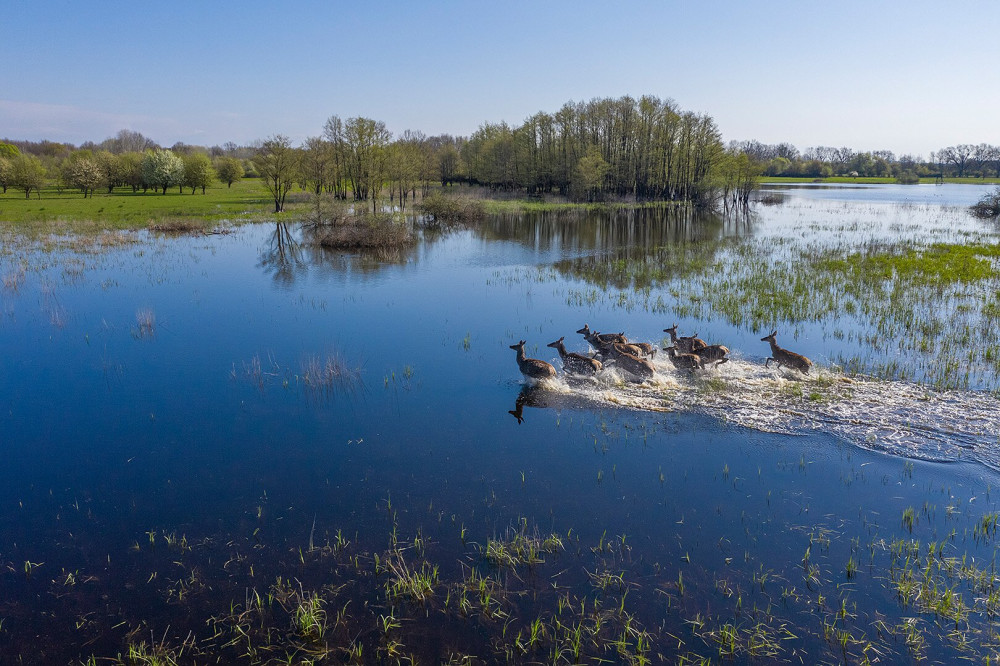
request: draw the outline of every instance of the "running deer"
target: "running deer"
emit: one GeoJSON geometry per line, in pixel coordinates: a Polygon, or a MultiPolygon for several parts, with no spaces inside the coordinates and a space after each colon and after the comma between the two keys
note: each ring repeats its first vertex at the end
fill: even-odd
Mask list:
{"type": "Polygon", "coordinates": [[[718,366],[729,361],[728,355],[730,350],[726,347],[722,345],[711,345],[695,350],[693,353],[701,359],[703,368],[710,363],[714,363],[718,366]]]}
{"type": "Polygon", "coordinates": [[[524,350],[525,340],[522,340],[518,343],[509,347],[517,352],[516,358],[519,369],[525,378],[529,379],[538,380],[556,377],[556,371],[552,365],[539,359],[527,358],[524,350]]]}
{"type": "Polygon", "coordinates": [[[696,333],[694,336],[680,337],[677,334],[677,325],[676,323],[671,327],[663,330],[670,335],[672,344],[679,353],[693,353],[695,350],[707,347],[707,343],[703,340],[699,339],[696,333]]]}
{"type": "Polygon", "coordinates": [[[599,348],[598,342],[605,343],[615,342],[620,343],[627,343],[628,341],[624,333],[603,334],[595,332],[590,329],[589,324],[585,324],[584,327],[575,332],[582,334],[588,342],[592,344],[595,348],[599,348]]]}
{"type": "Polygon", "coordinates": [[[769,362],[774,361],[778,364],[778,368],[785,366],[796,369],[807,375],[812,363],[807,357],[780,347],[777,344],[775,338],[777,330],[762,338],[761,341],[765,341],[770,343],[771,351],[771,356],[766,360],[765,367],[769,367],[769,362]]]}
{"type": "Polygon", "coordinates": [[[601,371],[603,366],[600,361],[581,354],[571,352],[567,352],[564,343],[564,336],[556,341],[548,344],[547,346],[557,349],[562,360],[565,371],[575,374],[594,374],[601,371]]]}
{"type": "Polygon", "coordinates": [[[703,361],[698,355],[690,353],[678,353],[676,346],[672,346],[664,348],[675,368],[682,370],[688,370],[693,374],[695,370],[704,368],[703,361]]]}
{"type": "Polygon", "coordinates": [[[644,380],[654,377],[656,373],[655,366],[649,361],[627,351],[630,345],[612,344],[606,345],[602,351],[610,357],[616,366],[620,367],[629,373],[644,380]]]}

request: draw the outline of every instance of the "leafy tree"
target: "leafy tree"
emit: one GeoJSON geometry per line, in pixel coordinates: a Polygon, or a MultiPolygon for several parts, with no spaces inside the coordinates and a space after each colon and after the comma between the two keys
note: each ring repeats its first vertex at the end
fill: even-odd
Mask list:
{"type": "Polygon", "coordinates": [[[62,176],[65,183],[69,186],[79,188],[86,199],[89,193],[92,196],[94,190],[104,183],[104,175],[96,159],[87,151],[80,151],[65,162],[62,169],[62,176]]]}
{"type": "Polygon", "coordinates": [[[199,152],[192,152],[182,157],[183,167],[183,185],[191,188],[193,195],[198,187],[202,188],[203,195],[208,185],[209,185],[215,180],[215,173],[210,160],[208,156],[199,152]]]}
{"type": "Polygon", "coordinates": [[[11,158],[15,157],[21,153],[17,146],[7,143],[0,143],[0,158],[11,158]]]}
{"type": "Polygon", "coordinates": [[[39,158],[30,154],[20,154],[11,159],[11,186],[24,191],[28,199],[32,190],[36,190],[36,194],[40,199],[40,190],[44,183],[46,175],[46,171],[39,158]]]}
{"type": "Polygon", "coordinates": [[[386,159],[386,149],[392,136],[383,122],[361,117],[356,117],[347,120],[343,127],[343,140],[346,151],[346,172],[352,186],[355,200],[366,200],[371,196],[375,209],[378,195],[382,189],[385,177],[386,159]]]}
{"type": "Polygon", "coordinates": [[[271,137],[262,143],[252,159],[254,167],[273,198],[275,206],[275,213],[282,212],[287,195],[299,174],[299,156],[292,147],[289,137],[280,134],[271,137]]]}
{"type": "Polygon", "coordinates": [[[144,184],[152,186],[155,192],[158,188],[162,188],[162,193],[165,195],[169,186],[182,184],[184,172],[184,165],[182,159],[169,150],[161,150],[157,149],[146,152],[142,159],[141,167],[144,184]]]}
{"type": "Polygon", "coordinates": [[[336,178],[334,166],[335,158],[333,145],[329,142],[320,137],[310,137],[306,141],[302,154],[301,167],[301,175],[303,182],[303,186],[313,190],[317,195],[326,190],[330,191],[334,179],[336,178]]]}
{"type": "Polygon", "coordinates": [[[102,184],[110,195],[113,191],[114,187],[125,183],[125,173],[124,169],[125,163],[121,156],[112,153],[106,150],[100,150],[94,156],[95,161],[99,167],[102,174],[102,184]]]}
{"type": "Polygon", "coordinates": [[[8,188],[12,183],[12,164],[10,159],[6,157],[0,157],[0,185],[4,194],[6,194],[8,188]]]}
{"type": "Polygon", "coordinates": [[[575,173],[577,185],[585,194],[587,201],[594,201],[598,199],[603,188],[604,181],[610,169],[610,165],[603,157],[599,148],[591,146],[585,155],[578,160],[575,173]]]}
{"type": "Polygon", "coordinates": [[[118,165],[122,184],[130,186],[133,192],[137,192],[140,187],[145,191],[148,186],[145,182],[142,167],[143,155],[136,152],[128,152],[118,155],[118,165]]]}
{"type": "Polygon", "coordinates": [[[225,182],[229,188],[235,182],[239,181],[244,175],[244,169],[241,161],[233,157],[221,157],[216,162],[215,167],[216,173],[220,181],[225,182]]]}

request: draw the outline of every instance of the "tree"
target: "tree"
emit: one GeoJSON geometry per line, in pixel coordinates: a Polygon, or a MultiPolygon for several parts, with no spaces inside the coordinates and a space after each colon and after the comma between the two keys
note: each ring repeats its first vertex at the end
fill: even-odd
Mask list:
{"type": "Polygon", "coordinates": [[[115,154],[120,154],[129,152],[142,153],[148,150],[158,149],[160,147],[156,143],[138,132],[126,129],[122,129],[113,137],[107,139],[101,143],[100,148],[107,150],[115,154]]]}
{"type": "Polygon", "coordinates": [[[335,176],[333,167],[334,159],[334,149],[331,143],[319,137],[310,137],[306,141],[302,155],[301,164],[301,174],[303,182],[303,187],[308,187],[318,194],[325,190],[331,189],[332,180],[335,176]]]}
{"type": "Polygon", "coordinates": [[[32,190],[36,190],[36,194],[40,199],[40,189],[44,183],[46,175],[46,171],[39,158],[29,154],[20,154],[11,159],[11,185],[16,188],[24,190],[26,198],[29,198],[32,190]]]}
{"type": "Polygon", "coordinates": [[[596,146],[591,146],[585,155],[578,160],[575,173],[575,179],[580,189],[584,192],[588,202],[595,201],[602,190],[605,178],[608,173],[610,166],[596,146]]]}
{"type": "Polygon", "coordinates": [[[104,175],[97,161],[90,155],[89,151],[80,151],[65,162],[62,169],[64,182],[69,186],[78,188],[82,191],[85,198],[104,182],[104,175]]]}
{"type": "Polygon", "coordinates": [[[282,212],[287,195],[299,173],[299,158],[288,137],[280,134],[271,137],[262,143],[252,159],[255,169],[273,198],[275,205],[275,213],[282,212]]]}
{"type": "Polygon", "coordinates": [[[219,180],[226,183],[228,188],[234,183],[238,181],[244,176],[244,171],[241,160],[232,157],[221,157],[216,162],[215,169],[219,180]]]}
{"type": "Polygon", "coordinates": [[[12,165],[11,160],[5,157],[0,157],[0,185],[4,194],[6,194],[8,188],[12,183],[12,165]]]}
{"type": "Polygon", "coordinates": [[[100,150],[94,156],[95,161],[99,167],[102,174],[102,185],[106,187],[110,195],[115,187],[125,182],[124,161],[121,156],[117,155],[105,150],[100,150]]]}
{"type": "Polygon", "coordinates": [[[183,185],[192,189],[193,195],[199,186],[204,194],[206,189],[215,179],[215,173],[210,160],[208,156],[199,152],[193,152],[182,157],[183,167],[183,185]]]}
{"type": "Polygon", "coordinates": [[[21,153],[17,146],[7,143],[0,143],[0,158],[11,158],[15,157],[21,153]]]}
{"type": "Polygon", "coordinates": [[[371,195],[374,210],[378,195],[382,188],[385,177],[386,149],[392,136],[383,122],[361,117],[347,119],[343,129],[343,140],[346,151],[346,171],[351,182],[355,200],[367,200],[371,195]]]}
{"type": "Polygon", "coordinates": [[[121,181],[124,185],[130,186],[133,192],[137,192],[141,186],[145,192],[148,185],[144,179],[142,167],[143,155],[135,152],[128,152],[118,155],[118,162],[121,181]]]}
{"type": "Polygon", "coordinates": [[[142,170],[143,182],[156,190],[162,187],[162,193],[166,194],[168,187],[182,183],[184,172],[184,165],[182,159],[169,150],[157,150],[147,151],[142,159],[142,170]]]}

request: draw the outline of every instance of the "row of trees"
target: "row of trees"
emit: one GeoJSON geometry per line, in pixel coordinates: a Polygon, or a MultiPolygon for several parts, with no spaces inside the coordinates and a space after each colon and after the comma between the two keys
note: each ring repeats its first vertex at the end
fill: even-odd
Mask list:
{"type": "Polygon", "coordinates": [[[134,193],[140,189],[166,192],[169,187],[190,187],[193,193],[199,188],[204,192],[217,178],[230,185],[244,176],[244,169],[240,160],[226,157],[217,158],[214,163],[204,153],[194,152],[180,156],[170,150],[152,149],[143,153],[131,152],[116,154],[103,150],[95,153],[88,149],[77,150],[49,169],[38,156],[19,152],[9,144],[0,144],[0,186],[5,194],[10,187],[22,190],[28,198],[33,190],[37,193],[51,177],[61,187],[79,188],[85,197],[100,189],[105,189],[110,193],[117,187],[130,187],[134,193]]]}
{"type": "Polygon", "coordinates": [[[1000,147],[984,143],[950,146],[930,153],[926,160],[910,154],[897,156],[890,150],[858,151],[847,147],[837,148],[822,146],[808,148],[801,152],[790,143],[766,144],[757,141],[731,142],[729,148],[731,152],[744,153],[762,166],[764,174],[770,176],[809,177],[817,178],[835,176],[888,177],[902,179],[937,176],[950,177],[1000,177],[1000,147]]]}
{"type": "Polygon", "coordinates": [[[554,192],[574,199],[598,200],[610,197],[645,199],[675,199],[702,202],[743,191],[759,171],[748,157],[725,149],[712,117],[681,111],[672,101],[649,97],[596,100],[567,104],[554,114],[538,112],[516,127],[486,123],[470,137],[429,136],[410,130],[394,138],[383,122],[363,117],[344,119],[334,115],[326,122],[321,135],[309,138],[298,148],[281,134],[245,148],[231,144],[202,148],[178,144],[166,151],[139,133],[126,129],[98,144],[88,143],[79,148],[50,142],[13,142],[16,147],[39,158],[58,184],[78,188],[85,193],[125,186],[166,191],[170,186],[204,188],[216,177],[230,183],[237,164],[250,175],[259,175],[274,198],[276,211],[282,210],[289,191],[296,186],[309,191],[378,204],[384,196],[401,207],[436,180],[445,186],[466,182],[500,190],[537,194],[554,192]]]}

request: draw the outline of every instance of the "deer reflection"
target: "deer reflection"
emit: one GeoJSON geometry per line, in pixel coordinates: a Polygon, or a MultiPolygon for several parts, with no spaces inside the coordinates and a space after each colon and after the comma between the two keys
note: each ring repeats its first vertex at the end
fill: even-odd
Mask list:
{"type": "Polygon", "coordinates": [[[531,407],[544,408],[551,406],[551,402],[549,397],[544,389],[538,386],[526,386],[520,392],[516,399],[514,410],[509,410],[508,413],[515,417],[520,425],[524,421],[523,410],[525,406],[531,407]]]}
{"type": "Polygon", "coordinates": [[[273,273],[276,281],[286,284],[294,282],[296,270],[302,267],[304,263],[299,242],[295,238],[285,222],[277,222],[276,226],[260,256],[260,266],[273,273]]]}

